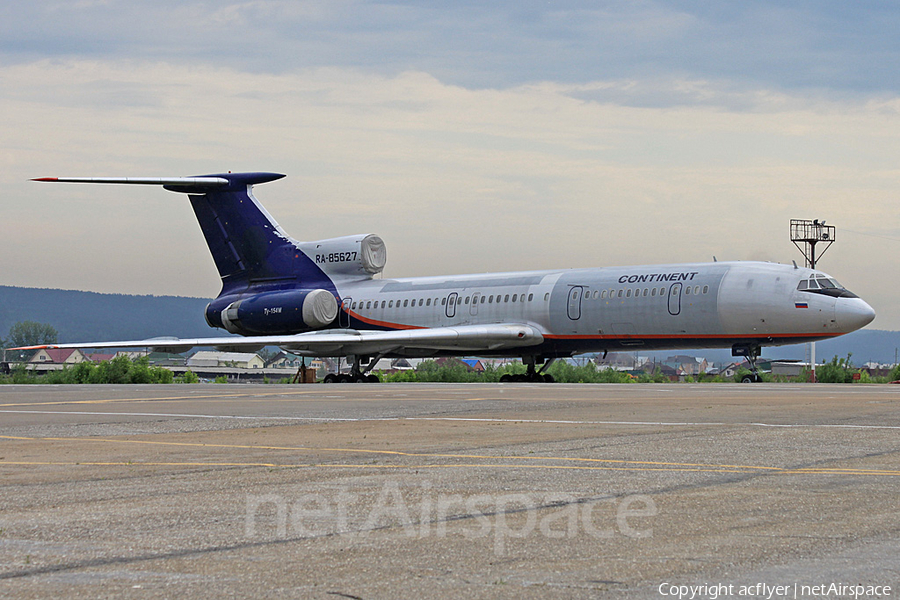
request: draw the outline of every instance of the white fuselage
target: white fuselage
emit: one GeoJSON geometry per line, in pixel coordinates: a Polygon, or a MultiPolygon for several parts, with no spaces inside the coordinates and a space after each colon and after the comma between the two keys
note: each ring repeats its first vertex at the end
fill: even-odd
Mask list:
{"type": "Polygon", "coordinates": [[[340,319],[343,328],[388,330],[443,327],[474,324],[527,323],[539,329],[545,338],[541,352],[547,356],[638,347],[657,348],[731,347],[737,345],[777,345],[824,339],[858,329],[874,319],[874,310],[858,297],[840,297],[798,290],[799,284],[817,273],[809,269],[762,262],[718,262],[706,263],[605,268],[335,282],[342,300],[340,319]]]}

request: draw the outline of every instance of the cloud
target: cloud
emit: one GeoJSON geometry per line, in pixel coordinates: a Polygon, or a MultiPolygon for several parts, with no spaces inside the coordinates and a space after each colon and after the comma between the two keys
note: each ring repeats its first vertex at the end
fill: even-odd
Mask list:
{"type": "MultiPolygon", "coordinates": [[[[25,179],[49,175],[186,175],[231,170],[276,170],[292,177],[257,189],[257,195],[293,236],[308,240],[373,230],[388,241],[388,276],[665,262],[761,258],[786,262],[797,257],[786,233],[789,218],[821,218],[856,231],[900,236],[900,223],[888,212],[899,184],[898,99],[839,102],[760,89],[742,93],[728,82],[668,80],[638,82],[600,81],[576,85],[548,82],[501,89],[471,89],[445,83],[426,73],[411,71],[388,77],[353,69],[326,68],[286,74],[254,74],[224,68],[124,61],[45,61],[0,68],[4,154],[1,166],[10,193],[1,200],[6,217],[0,229],[1,251],[16,258],[5,271],[5,283],[128,292],[212,296],[219,290],[216,275],[185,199],[159,190],[40,185],[25,179]],[[668,106],[628,99],[679,95],[704,99],[668,106]]],[[[847,243],[822,264],[862,295],[890,297],[867,250],[847,243]]]]}
{"type": "Polygon", "coordinates": [[[260,0],[228,3],[164,0],[153,2],[66,2],[39,0],[27,3],[9,3],[0,10],[0,61],[30,62],[44,58],[123,59],[193,63],[259,73],[286,73],[321,67],[356,68],[390,77],[406,71],[426,72],[445,82],[472,88],[505,88],[542,81],[584,83],[600,80],[674,78],[742,82],[766,88],[828,90],[847,93],[898,92],[900,12],[889,3],[866,1],[851,4],[805,0],[786,2],[759,1],[724,5],[661,0],[586,2],[505,1],[473,3],[260,0]]]}

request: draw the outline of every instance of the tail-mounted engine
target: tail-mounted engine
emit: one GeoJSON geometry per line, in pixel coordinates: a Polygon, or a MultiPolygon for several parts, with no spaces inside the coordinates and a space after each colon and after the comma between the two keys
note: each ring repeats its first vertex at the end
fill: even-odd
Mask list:
{"type": "Polygon", "coordinates": [[[213,302],[207,307],[206,316],[207,322],[214,327],[222,327],[232,333],[244,335],[268,335],[297,333],[324,327],[334,322],[338,313],[337,301],[332,293],[323,289],[293,290],[262,293],[232,302],[222,309],[213,302]]]}
{"type": "Polygon", "coordinates": [[[369,278],[383,271],[387,259],[385,244],[379,236],[372,234],[366,234],[327,239],[314,242],[303,242],[299,244],[300,249],[327,275],[349,276],[364,278],[369,278]]]}

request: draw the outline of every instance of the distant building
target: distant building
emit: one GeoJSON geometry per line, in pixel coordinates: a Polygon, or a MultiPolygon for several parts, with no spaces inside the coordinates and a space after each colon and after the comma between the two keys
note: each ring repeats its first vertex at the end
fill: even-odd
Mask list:
{"type": "Polygon", "coordinates": [[[31,363],[66,364],[78,364],[87,360],[86,356],[78,349],[68,349],[46,348],[40,350],[33,355],[29,361],[31,363]]]}
{"type": "Polygon", "coordinates": [[[309,365],[311,360],[307,357],[303,357],[292,353],[281,351],[267,362],[265,366],[268,368],[283,368],[298,369],[303,364],[309,365]]]}
{"type": "Polygon", "coordinates": [[[810,367],[809,363],[790,360],[792,361],[771,361],[771,373],[774,375],[779,375],[795,377],[802,375],[804,371],[808,370],[810,367]]]}
{"type": "Polygon", "coordinates": [[[485,367],[481,360],[477,359],[462,359],[462,361],[470,370],[480,373],[485,371],[485,367]]]}
{"type": "Polygon", "coordinates": [[[637,369],[646,361],[646,357],[639,357],[630,353],[622,353],[610,352],[605,357],[598,355],[594,360],[595,364],[601,369],[611,369],[619,371],[631,371],[637,369]]]}
{"type": "Polygon", "coordinates": [[[740,362],[734,362],[727,365],[723,367],[717,371],[712,371],[711,374],[719,375],[724,378],[730,378],[734,377],[739,370],[743,368],[749,369],[749,364],[744,361],[740,362]]]}
{"type": "Polygon", "coordinates": [[[705,358],[683,355],[669,356],[663,363],[664,364],[674,369],[678,375],[692,376],[707,372],[710,366],[705,358]]]}
{"type": "Polygon", "coordinates": [[[210,368],[231,367],[249,369],[263,368],[265,366],[262,358],[258,355],[254,353],[237,353],[206,351],[200,351],[189,357],[186,364],[190,368],[210,368]]]}
{"type": "Polygon", "coordinates": [[[181,354],[160,352],[151,352],[148,356],[151,365],[158,366],[178,366],[182,367],[185,366],[186,362],[185,356],[181,354]]]}
{"type": "Polygon", "coordinates": [[[481,361],[477,359],[461,359],[453,357],[442,357],[435,360],[434,362],[439,366],[451,365],[455,363],[462,363],[468,370],[476,372],[483,372],[485,368],[481,361]]]}

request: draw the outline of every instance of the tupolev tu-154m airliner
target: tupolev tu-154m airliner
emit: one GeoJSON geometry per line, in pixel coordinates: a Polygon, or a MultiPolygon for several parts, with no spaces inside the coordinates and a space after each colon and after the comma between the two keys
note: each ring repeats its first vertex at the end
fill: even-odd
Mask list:
{"type": "Polygon", "coordinates": [[[303,243],[288,236],[253,195],[253,186],[285,177],[274,173],[230,173],[206,176],[170,178],[41,178],[34,181],[157,185],[188,196],[222,280],[222,291],[204,311],[208,325],[245,337],[176,338],[52,345],[58,348],[155,348],[181,352],[196,346],[252,351],[271,344],[303,356],[346,357],[352,366],[351,375],[328,374],[326,383],[378,381],[370,372],[379,358],[456,356],[519,357],[527,367],[527,375],[506,376],[507,381],[551,381],[546,368],[558,358],[593,352],[694,348],[731,348],[735,356],[747,356],[753,369],[753,379],[759,380],[755,362],[764,346],[823,340],[857,330],[874,320],[874,309],[827,274],[806,268],[763,262],[722,262],[556,270],[391,279],[377,278],[386,264],[385,244],[376,234],[363,234],[303,243]]]}

